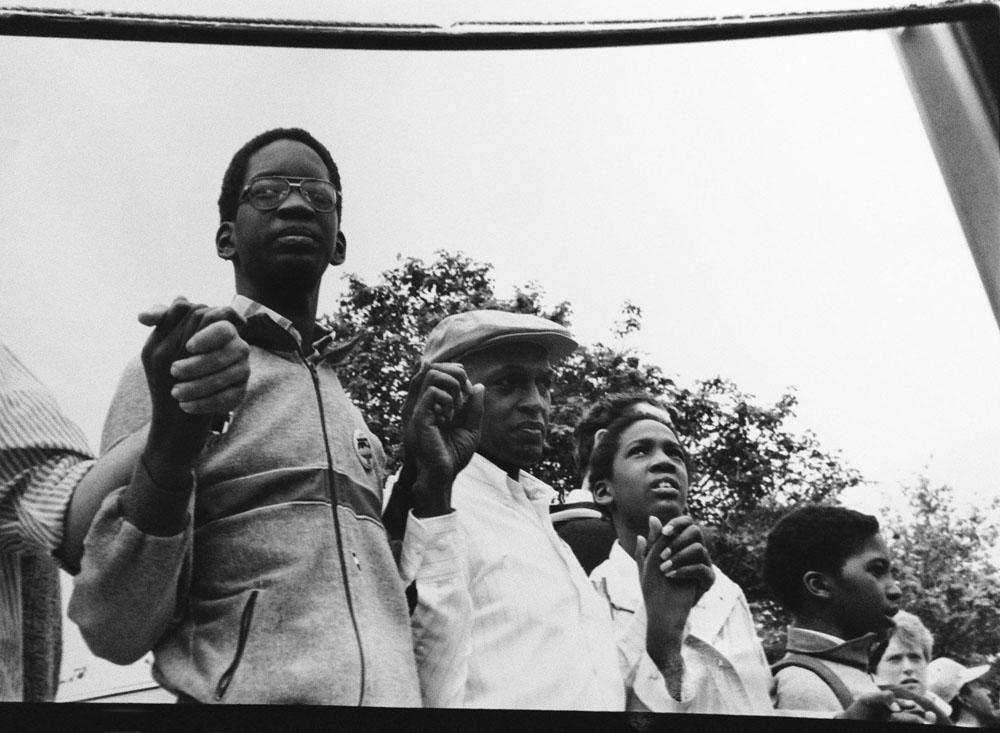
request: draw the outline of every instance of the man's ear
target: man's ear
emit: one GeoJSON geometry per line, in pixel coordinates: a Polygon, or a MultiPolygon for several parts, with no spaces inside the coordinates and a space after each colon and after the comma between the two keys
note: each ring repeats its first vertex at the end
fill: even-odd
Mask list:
{"type": "Polygon", "coordinates": [[[610,507],[614,500],[614,496],[611,487],[610,481],[606,480],[602,480],[590,485],[591,491],[594,497],[595,503],[606,507],[610,507]]]}
{"type": "Polygon", "coordinates": [[[344,263],[346,259],[346,238],[342,231],[338,231],[333,252],[330,261],[333,266],[338,266],[344,263]]]}
{"type": "Polygon", "coordinates": [[[236,253],[236,249],[233,240],[233,226],[232,222],[224,221],[219,226],[216,236],[217,255],[224,260],[234,260],[236,253]]]}
{"type": "Polygon", "coordinates": [[[827,574],[817,571],[808,571],[803,575],[802,582],[807,592],[813,597],[828,600],[833,596],[833,589],[831,580],[827,574]]]}

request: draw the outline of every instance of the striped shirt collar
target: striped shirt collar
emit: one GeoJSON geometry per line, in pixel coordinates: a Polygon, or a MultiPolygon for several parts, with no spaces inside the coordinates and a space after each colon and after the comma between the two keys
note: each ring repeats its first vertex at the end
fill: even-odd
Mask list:
{"type": "MultiPolygon", "coordinates": [[[[289,319],[264,305],[237,292],[231,302],[231,308],[246,322],[254,316],[266,317],[292,338],[298,351],[307,354],[303,346],[301,335],[289,319]]],[[[307,357],[313,363],[325,361],[335,364],[343,362],[351,353],[364,334],[363,331],[345,342],[334,342],[334,331],[318,323],[316,327],[321,336],[312,345],[312,354],[307,357]]]]}
{"type": "Polygon", "coordinates": [[[236,293],[231,302],[231,308],[245,321],[256,315],[265,315],[290,335],[294,340],[299,349],[302,350],[302,337],[291,321],[275,311],[241,294],[236,293]]]}

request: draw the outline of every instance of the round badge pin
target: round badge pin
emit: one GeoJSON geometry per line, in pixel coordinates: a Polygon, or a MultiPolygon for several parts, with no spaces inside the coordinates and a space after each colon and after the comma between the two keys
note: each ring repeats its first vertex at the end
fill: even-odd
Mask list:
{"type": "Polygon", "coordinates": [[[373,466],[374,452],[369,437],[365,433],[360,430],[354,430],[354,446],[357,457],[365,470],[370,471],[373,466]]]}

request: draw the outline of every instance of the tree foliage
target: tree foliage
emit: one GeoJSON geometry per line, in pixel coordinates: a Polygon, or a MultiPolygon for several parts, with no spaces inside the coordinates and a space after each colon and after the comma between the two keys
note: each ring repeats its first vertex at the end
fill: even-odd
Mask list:
{"type": "MultiPolygon", "coordinates": [[[[689,502],[692,514],[713,530],[715,563],[742,586],[764,620],[766,646],[781,643],[775,627],[783,617],[766,599],[758,568],[767,529],[791,506],[806,501],[833,501],[842,489],[860,483],[860,474],[845,466],[838,454],[824,451],[813,434],[792,432],[787,425],[797,401],[793,391],[781,396],[773,405],[762,405],[731,382],[718,376],[683,387],[624,343],[624,337],[642,329],[642,312],[638,306],[625,302],[610,344],[583,345],[559,367],[550,420],[549,449],[543,462],[531,471],[563,493],[579,485],[579,474],[572,457],[572,430],[585,408],[595,399],[613,392],[649,391],[667,401],[695,464],[689,502]]],[[[392,456],[400,441],[400,414],[410,376],[416,371],[424,339],[441,317],[473,308],[488,308],[536,314],[570,326],[571,308],[565,301],[546,309],[543,289],[531,282],[504,299],[494,292],[490,265],[475,262],[461,253],[438,252],[428,264],[417,258],[400,258],[397,266],[383,273],[379,282],[370,284],[355,276],[347,276],[348,287],[339,304],[341,312],[325,319],[341,339],[362,335],[354,358],[342,368],[342,381],[392,456]]]]}
{"type": "MultiPolygon", "coordinates": [[[[906,608],[921,618],[935,637],[935,656],[948,656],[967,665],[996,662],[1000,657],[1000,560],[996,554],[1000,537],[1000,497],[983,506],[963,506],[948,485],[934,486],[923,476],[913,484],[901,488],[910,517],[897,509],[886,508],[887,528],[893,539],[892,548],[906,608]]],[[[996,692],[1000,687],[1000,673],[995,669],[987,680],[996,692]]]]}

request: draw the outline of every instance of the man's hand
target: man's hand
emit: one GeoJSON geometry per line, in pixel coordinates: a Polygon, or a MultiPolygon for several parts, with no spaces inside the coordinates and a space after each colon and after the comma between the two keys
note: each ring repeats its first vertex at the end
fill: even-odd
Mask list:
{"type": "Polygon", "coordinates": [[[238,316],[229,308],[209,308],[178,298],[168,308],[153,308],[140,315],[140,321],[147,325],[156,325],[141,353],[152,403],[151,427],[144,458],[151,475],[158,484],[167,488],[186,482],[186,475],[207,439],[213,414],[226,412],[235,407],[244,396],[249,372],[248,358],[249,348],[237,335],[233,324],[239,322],[238,316]]]}
{"type": "Polygon", "coordinates": [[[664,528],[659,518],[652,515],[649,519],[649,532],[647,537],[637,536],[635,558],[639,568],[642,591],[647,614],[646,648],[649,655],[664,676],[668,691],[674,699],[680,700],[684,669],[681,653],[684,630],[690,611],[704,592],[714,581],[714,572],[699,527],[687,516],[673,518],[664,528]]]}
{"type": "MultiPolygon", "coordinates": [[[[201,328],[185,343],[185,349],[191,356],[174,361],[170,368],[170,375],[176,382],[170,394],[178,403],[181,410],[190,414],[220,414],[229,412],[239,405],[245,394],[250,371],[248,359],[249,347],[237,332],[238,316],[229,308],[206,309],[201,318],[201,328]]],[[[148,326],[158,326],[170,310],[165,306],[155,306],[139,314],[139,321],[148,326]]]]}
{"type": "Polygon", "coordinates": [[[913,724],[934,723],[936,718],[933,712],[925,710],[914,701],[896,697],[889,689],[861,695],[846,709],[834,717],[841,719],[865,720],[909,723],[913,724]]]}
{"type": "Polygon", "coordinates": [[[472,385],[461,364],[442,363],[426,366],[412,381],[404,412],[404,444],[407,458],[416,462],[416,476],[413,488],[413,511],[418,516],[433,516],[447,513],[450,509],[451,487],[455,477],[468,463],[478,445],[483,411],[484,389],[483,385],[472,385]]]}

